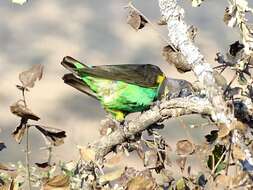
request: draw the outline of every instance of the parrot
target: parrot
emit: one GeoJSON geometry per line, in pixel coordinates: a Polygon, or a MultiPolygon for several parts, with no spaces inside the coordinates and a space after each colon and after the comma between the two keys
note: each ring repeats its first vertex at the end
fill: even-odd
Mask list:
{"type": "Polygon", "coordinates": [[[167,95],[171,98],[177,96],[185,96],[190,94],[192,90],[191,84],[186,81],[186,85],[182,85],[182,80],[173,79],[167,78],[158,66],[150,64],[132,64],[110,65],[105,65],[93,66],[87,65],[69,56],[63,58],[61,65],[71,72],[64,75],[62,78],[65,83],[90,96],[98,100],[104,109],[113,116],[113,118],[120,122],[124,121],[125,116],[130,113],[137,112],[141,112],[146,110],[157,100],[167,95]],[[182,91],[181,86],[187,86],[187,90],[182,91]],[[177,89],[173,91],[174,83],[177,89]]]}

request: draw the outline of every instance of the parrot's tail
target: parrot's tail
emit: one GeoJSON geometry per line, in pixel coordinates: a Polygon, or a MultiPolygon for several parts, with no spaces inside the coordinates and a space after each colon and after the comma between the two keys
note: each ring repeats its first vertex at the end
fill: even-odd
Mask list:
{"type": "Polygon", "coordinates": [[[67,57],[64,57],[61,63],[64,67],[73,73],[77,74],[77,69],[86,68],[88,68],[88,66],[71,57],[69,56],[65,56],[67,57]]]}
{"type": "Polygon", "coordinates": [[[86,94],[96,99],[97,99],[96,95],[85,82],[81,79],[77,77],[74,74],[70,73],[69,74],[65,74],[62,79],[65,81],[63,82],[69,85],[86,94]]]}

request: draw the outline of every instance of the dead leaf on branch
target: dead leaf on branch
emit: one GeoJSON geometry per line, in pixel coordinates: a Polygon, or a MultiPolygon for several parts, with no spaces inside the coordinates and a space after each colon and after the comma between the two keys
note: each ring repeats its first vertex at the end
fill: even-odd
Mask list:
{"type": "Polygon", "coordinates": [[[5,171],[15,171],[15,169],[8,166],[4,164],[0,163],[0,170],[5,171]]]}
{"type": "Polygon", "coordinates": [[[144,27],[148,22],[139,12],[134,9],[130,7],[129,8],[129,12],[127,20],[127,24],[128,24],[134,29],[137,31],[143,28],[144,28],[144,27]]]}
{"type": "Polygon", "coordinates": [[[149,150],[145,152],[144,155],[144,166],[147,167],[153,168],[157,167],[158,158],[157,151],[155,150],[149,150]]]}
{"type": "Polygon", "coordinates": [[[189,155],[193,153],[195,149],[194,145],[189,141],[187,140],[182,140],[178,141],[176,145],[177,149],[176,150],[178,155],[189,155]]]}
{"type": "Polygon", "coordinates": [[[17,102],[10,106],[10,110],[13,114],[17,116],[25,119],[29,119],[37,121],[40,119],[37,115],[33,113],[30,109],[25,106],[23,101],[17,101],[17,102]]]}
{"type": "Polygon", "coordinates": [[[153,179],[148,178],[144,176],[137,176],[135,177],[128,182],[127,186],[127,190],[150,190],[155,189],[156,185],[153,179]]]}
{"type": "Polygon", "coordinates": [[[43,162],[45,163],[35,163],[35,164],[38,168],[47,170],[50,169],[51,165],[47,162],[43,162]]]}
{"type": "Polygon", "coordinates": [[[213,73],[213,74],[215,81],[217,84],[219,86],[223,89],[225,90],[227,87],[227,81],[223,75],[222,77],[222,74],[214,70],[213,73]]]}
{"type": "Polygon", "coordinates": [[[191,65],[189,64],[188,63],[186,59],[182,54],[181,52],[177,52],[169,45],[168,45],[164,47],[162,51],[162,54],[167,62],[174,65],[178,71],[178,72],[183,73],[190,71],[191,71],[191,65]]]}
{"type": "Polygon", "coordinates": [[[241,51],[245,46],[238,41],[234,42],[234,43],[230,45],[229,51],[230,55],[234,56],[234,58],[237,54],[237,53],[241,51]]]}
{"type": "Polygon", "coordinates": [[[107,157],[104,163],[104,166],[109,167],[114,167],[119,164],[120,164],[120,163],[123,159],[124,152],[123,154],[123,152],[119,152],[117,153],[112,156],[108,158],[107,157]]]}
{"type": "Polygon", "coordinates": [[[79,151],[81,158],[85,161],[90,162],[94,162],[96,159],[96,154],[94,150],[90,148],[80,146],[76,147],[80,150],[79,151]]]}
{"type": "Polygon", "coordinates": [[[185,168],[187,158],[185,157],[181,157],[177,159],[176,161],[177,165],[180,167],[182,174],[185,168]]]}
{"type": "Polygon", "coordinates": [[[236,120],[238,121],[234,121],[232,124],[234,128],[241,131],[242,132],[246,132],[246,130],[247,130],[249,126],[248,125],[243,123],[243,122],[236,120]]]}
{"type": "Polygon", "coordinates": [[[33,88],[35,84],[35,83],[37,80],[41,80],[43,73],[43,65],[39,64],[35,64],[37,65],[32,66],[30,69],[19,74],[19,79],[22,84],[26,89],[26,87],[30,88],[33,88]]]}
{"type": "Polygon", "coordinates": [[[52,145],[57,146],[58,146],[64,143],[64,138],[66,138],[66,133],[65,131],[60,129],[54,128],[38,125],[34,125],[34,127],[38,129],[46,138],[52,145]]]}
{"type": "Polygon", "coordinates": [[[6,144],[5,146],[4,142],[0,141],[0,151],[2,151],[5,147],[6,149],[6,144]]]}
{"type": "Polygon", "coordinates": [[[223,138],[227,136],[228,134],[229,136],[229,134],[231,130],[231,129],[226,126],[227,125],[222,124],[218,126],[219,130],[218,132],[218,136],[219,138],[223,138]]]}
{"type": "Polygon", "coordinates": [[[23,121],[22,120],[24,119],[22,119],[19,126],[17,127],[16,127],[15,131],[12,132],[12,135],[15,139],[17,143],[21,143],[22,140],[26,130],[26,127],[23,121]]]}
{"type": "Polygon", "coordinates": [[[245,160],[246,156],[244,152],[241,148],[237,146],[233,146],[232,151],[232,152],[234,159],[239,160],[245,160]]]}
{"type": "Polygon", "coordinates": [[[219,187],[224,187],[224,188],[229,186],[231,179],[231,177],[226,175],[220,174],[222,175],[217,176],[215,180],[215,181],[219,187]]]}
{"type": "Polygon", "coordinates": [[[69,176],[63,175],[58,175],[56,176],[55,176],[44,184],[43,186],[43,190],[70,190],[70,180],[69,176]]]}
{"type": "Polygon", "coordinates": [[[121,177],[121,176],[124,172],[124,170],[126,169],[122,168],[111,172],[109,172],[99,177],[99,181],[101,184],[105,184],[103,183],[113,181],[121,177]]]}

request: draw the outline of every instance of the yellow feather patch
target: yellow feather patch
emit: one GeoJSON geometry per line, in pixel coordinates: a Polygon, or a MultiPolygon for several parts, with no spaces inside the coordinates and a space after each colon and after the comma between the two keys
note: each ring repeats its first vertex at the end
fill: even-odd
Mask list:
{"type": "Polygon", "coordinates": [[[156,81],[158,84],[161,84],[165,78],[165,76],[163,75],[158,75],[156,81]]]}
{"type": "Polygon", "coordinates": [[[123,112],[116,110],[107,109],[107,111],[111,113],[117,121],[122,122],[120,121],[124,121],[125,117],[125,114],[123,112]]]}
{"type": "Polygon", "coordinates": [[[123,121],[125,117],[124,113],[120,111],[116,111],[116,115],[115,116],[116,120],[121,122],[122,121],[123,121]]]}

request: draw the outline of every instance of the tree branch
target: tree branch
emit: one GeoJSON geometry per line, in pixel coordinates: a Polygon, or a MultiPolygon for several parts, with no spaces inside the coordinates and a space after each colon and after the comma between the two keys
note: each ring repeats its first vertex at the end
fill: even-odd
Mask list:
{"type": "Polygon", "coordinates": [[[188,64],[192,65],[192,70],[197,78],[201,83],[205,89],[205,90],[210,102],[212,103],[215,109],[215,114],[213,119],[218,122],[229,124],[233,119],[233,115],[227,112],[227,107],[225,102],[223,99],[223,92],[216,82],[215,77],[213,73],[213,70],[210,64],[206,62],[203,55],[201,54],[199,50],[194,44],[188,33],[189,26],[183,21],[184,15],[184,10],[177,4],[177,0],[159,0],[159,4],[161,13],[163,20],[165,20],[167,24],[168,34],[169,39],[173,46],[175,46],[185,57],[188,63],[188,64]]]}
{"type": "Polygon", "coordinates": [[[172,99],[168,101],[164,101],[160,104],[155,106],[149,110],[143,113],[137,118],[129,122],[125,122],[122,127],[119,128],[110,134],[103,137],[89,146],[90,148],[94,150],[96,154],[96,158],[102,158],[113,149],[113,147],[126,141],[130,137],[143,131],[153,124],[164,121],[166,119],[173,117],[177,117],[183,115],[191,114],[196,113],[207,115],[213,115],[214,111],[212,106],[206,98],[201,98],[197,96],[188,96],[190,97],[172,99]]]}
{"type": "MultiPolygon", "coordinates": [[[[209,63],[208,64],[199,50],[193,43],[188,34],[188,28],[187,24],[183,21],[184,15],[184,10],[177,4],[177,0],[158,0],[159,2],[160,9],[163,19],[167,22],[168,36],[173,46],[174,46],[184,55],[188,63],[192,65],[192,70],[197,78],[203,85],[204,89],[205,87],[206,94],[214,108],[215,112],[216,113],[212,115],[212,119],[218,123],[226,123],[227,127],[232,129],[231,123],[237,119],[234,116],[234,111],[230,111],[223,97],[223,92],[216,82],[214,73],[209,63]]],[[[250,150],[244,145],[243,136],[238,134],[238,132],[235,128],[232,135],[233,139],[232,141],[241,147],[241,149],[245,152],[247,156],[246,160],[242,163],[244,168],[250,171],[253,171],[253,158],[250,150]],[[247,162],[248,166],[245,164],[247,162]],[[237,136],[237,138],[233,137],[237,136]]]]}

